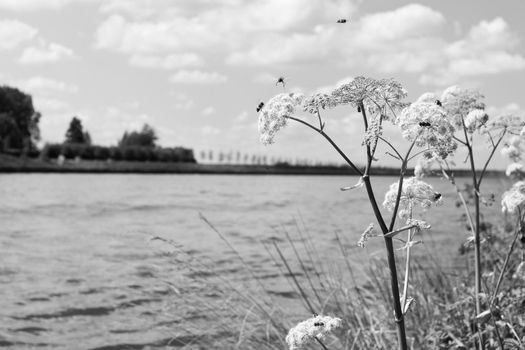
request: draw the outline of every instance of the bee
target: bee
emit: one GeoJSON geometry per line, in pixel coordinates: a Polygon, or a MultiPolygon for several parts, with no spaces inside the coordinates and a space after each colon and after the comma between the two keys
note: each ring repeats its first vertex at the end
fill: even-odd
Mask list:
{"type": "Polygon", "coordinates": [[[434,200],[436,200],[436,201],[440,199],[442,195],[439,193],[435,193],[434,196],[434,200]]]}
{"type": "Polygon", "coordinates": [[[314,326],[319,327],[325,326],[324,325],[324,323],[322,322],[316,322],[315,321],[314,326]]]}
{"type": "Polygon", "coordinates": [[[262,109],[264,106],[264,102],[260,102],[256,109],[256,112],[259,113],[262,109]]]}
{"type": "Polygon", "coordinates": [[[360,113],[361,113],[361,108],[359,105],[357,108],[357,112],[360,113]]]}
{"type": "Polygon", "coordinates": [[[428,122],[421,122],[420,121],[419,126],[424,127],[429,127],[432,125],[428,122]]]}
{"type": "Polygon", "coordinates": [[[440,100],[436,100],[435,102],[438,106],[442,106],[442,104],[440,100]]]}
{"type": "Polygon", "coordinates": [[[286,83],[286,78],[282,76],[280,76],[277,80],[276,85],[275,83],[276,87],[278,84],[282,84],[283,88],[285,87],[286,83]]]}
{"type": "Polygon", "coordinates": [[[345,19],[341,19],[337,20],[337,23],[341,23],[342,24],[347,22],[347,20],[345,19]]]}

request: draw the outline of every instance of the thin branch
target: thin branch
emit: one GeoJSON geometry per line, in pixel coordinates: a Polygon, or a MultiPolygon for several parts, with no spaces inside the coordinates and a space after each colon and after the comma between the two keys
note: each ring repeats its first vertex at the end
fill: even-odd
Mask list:
{"type": "Polygon", "coordinates": [[[389,146],[392,148],[392,149],[397,155],[400,160],[404,159],[403,158],[401,155],[393,145],[387,140],[381,136],[380,136],[377,138],[384,142],[389,146]]]}
{"type": "Polygon", "coordinates": [[[363,176],[363,171],[360,170],[346,155],[337,145],[323,130],[319,129],[307,122],[298,118],[287,116],[286,118],[296,121],[314,130],[322,135],[335,149],[349,165],[350,165],[353,170],[361,176],[363,176]]]}
{"type": "Polygon", "coordinates": [[[496,144],[494,145],[492,150],[489,156],[486,161],[484,166],[480,174],[478,182],[478,188],[479,188],[484,175],[489,164],[497,148],[503,139],[503,138],[506,133],[506,129],[501,135],[496,144]]]}

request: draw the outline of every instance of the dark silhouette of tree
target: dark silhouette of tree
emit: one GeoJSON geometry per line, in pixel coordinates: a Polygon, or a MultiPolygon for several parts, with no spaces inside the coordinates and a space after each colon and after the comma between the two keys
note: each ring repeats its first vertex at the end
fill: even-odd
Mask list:
{"type": "Polygon", "coordinates": [[[81,120],[75,116],[71,121],[68,129],[65,136],[65,143],[76,144],[80,144],[91,145],[91,139],[90,134],[86,131],[84,131],[81,120]]]}
{"type": "Polygon", "coordinates": [[[208,154],[208,157],[209,161],[213,161],[213,152],[211,149],[208,154]]]}
{"type": "Polygon", "coordinates": [[[2,149],[21,149],[27,152],[34,148],[34,143],[40,139],[40,131],[38,126],[41,114],[34,109],[31,96],[22,92],[16,88],[5,86],[0,86],[0,144],[2,149]]]}
{"type": "Polygon", "coordinates": [[[126,131],[123,136],[119,143],[119,147],[137,146],[146,147],[150,147],[152,148],[156,146],[155,141],[159,138],[157,138],[155,130],[150,126],[148,124],[144,124],[143,128],[139,131],[133,131],[129,133],[126,131]]]}

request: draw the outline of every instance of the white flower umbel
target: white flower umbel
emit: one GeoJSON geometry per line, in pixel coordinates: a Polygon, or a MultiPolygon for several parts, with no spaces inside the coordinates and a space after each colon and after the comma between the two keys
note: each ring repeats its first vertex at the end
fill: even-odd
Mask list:
{"type": "Polygon", "coordinates": [[[416,102],[404,109],[399,116],[397,123],[402,131],[402,136],[409,141],[415,141],[416,146],[421,147],[427,147],[435,156],[444,159],[457,149],[457,144],[453,137],[454,129],[453,125],[447,120],[445,110],[440,106],[432,102],[416,102]]]}
{"type": "Polygon", "coordinates": [[[514,176],[518,176],[521,174],[523,166],[521,163],[512,163],[508,165],[506,169],[506,176],[510,177],[514,176]]]}
{"type": "Polygon", "coordinates": [[[261,142],[266,145],[273,143],[275,135],[278,131],[287,125],[288,117],[294,116],[296,107],[300,105],[303,99],[303,95],[291,93],[290,94],[285,93],[274,96],[262,109],[259,115],[258,125],[261,142]]]}
{"type": "Polygon", "coordinates": [[[286,337],[286,341],[290,350],[296,350],[316,340],[314,338],[322,339],[327,334],[340,327],[342,323],[342,319],[328,316],[317,315],[302,322],[301,322],[291,329],[286,337]]]}
{"type": "Polygon", "coordinates": [[[501,150],[501,154],[505,157],[510,159],[511,160],[515,163],[519,162],[521,159],[522,150],[521,147],[521,141],[520,137],[516,136],[512,136],[509,140],[509,141],[504,144],[501,150]]]}
{"type": "Polygon", "coordinates": [[[316,93],[304,98],[303,105],[303,110],[312,114],[316,114],[319,111],[323,109],[328,109],[336,107],[336,103],[332,96],[324,93],[316,93]]]}
{"type": "Polygon", "coordinates": [[[376,236],[375,232],[374,231],[374,225],[372,222],[365,230],[361,235],[361,236],[358,242],[357,241],[357,246],[364,248],[366,244],[367,241],[372,237],[376,236]]]}
{"type": "Polygon", "coordinates": [[[444,91],[441,97],[440,102],[446,111],[448,116],[455,127],[462,128],[462,121],[472,110],[479,109],[483,110],[486,107],[482,100],[484,96],[476,90],[463,89],[457,86],[451,86],[444,91]]]}
{"type": "Polygon", "coordinates": [[[486,124],[489,118],[488,114],[483,110],[481,109],[474,109],[468,113],[464,120],[466,129],[467,129],[467,132],[472,133],[477,130],[478,130],[486,124]]]}
{"type": "Polygon", "coordinates": [[[503,194],[501,204],[502,208],[502,212],[505,213],[513,214],[518,212],[518,210],[522,210],[525,205],[525,181],[519,181],[514,184],[511,189],[507,191],[503,194]]]}
{"type": "Polygon", "coordinates": [[[487,130],[504,130],[508,133],[514,135],[520,135],[523,130],[525,125],[525,121],[521,117],[510,114],[505,114],[507,115],[502,115],[498,117],[487,125],[487,130]]]}
{"type": "Polygon", "coordinates": [[[362,104],[372,113],[382,115],[383,120],[393,120],[392,116],[395,111],[405,107],[406,103],[402,101],[407,95],[407,93],[401,84],[391,79],[376,80],[376,79],[359,76],[355,78],[350,82],[342,85],[332,92],[332,97],[337,104],[350,104],[357,107],[362,104]]]}
{"type": "MultiPolygon", "coordinates": [[[[401,193],[399,205],[399,216],[403,218],[408,218],[410,209],[419,206],[424,209],[430,208],[432,204],[440,205],[442,202],[441,194],[435,192],[431,185],[412,176],[404,181],[401,193]]],[[[394,211],[398,190],[398,182],[394,182],[390,187],[388,191],[386,192],[383,206],[390,211],[394,211]]]]}

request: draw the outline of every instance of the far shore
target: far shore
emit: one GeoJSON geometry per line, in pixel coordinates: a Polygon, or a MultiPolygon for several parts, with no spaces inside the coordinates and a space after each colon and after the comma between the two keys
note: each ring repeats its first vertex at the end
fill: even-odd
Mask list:
{"type": "MultiPolygon", "coordinates": [[[[81,160],[67,160],[62,164],[58,164],[56,160],[46,160],[0,155],[0,173],[95,173],[164,174],[206,174],[261,175],[357,175],[349,166],[310,166],[281,164],[277,165],[218,164],[208,164],[177,162],[157,162],[81,160]]],[[[387,175],[395,176],[399,175],[399,169],[393,168],[376,167],[372,170],[374,175],[387,175]]],[[[486,175],[495,177],[503,176],[504,172],[500,170],[488,170],[486,175]]],[[[454,170],[455,176],[470,176],[470,171],[466,169],[454,170]]],[[[409,175],[414,172],[411,168],[405,173],[409,175]]]]}

